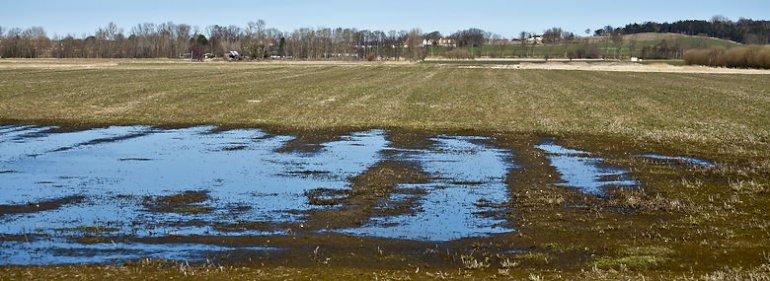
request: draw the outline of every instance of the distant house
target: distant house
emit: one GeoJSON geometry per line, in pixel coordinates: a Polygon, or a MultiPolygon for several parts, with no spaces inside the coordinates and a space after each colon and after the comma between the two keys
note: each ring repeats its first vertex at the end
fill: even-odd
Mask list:
{"type": "Polygon", "coordinates": [[[242,58],[238,51],[230,51],[225,54],[227,59],[230,60],[241,60],[242,58]]]}
{"type": "Polygon", "coordinates": [[[438,45],[444,47],[456,47],[456,43],[454,39],[450,38],[440,38],[438,41],[438,45]]]}
{"type": "Polygon", "coordinates": [[[526,40],[528,44],[541,44],[543,43],[543,39],[542,36],[538,35],[527,38],[526,40]]]}

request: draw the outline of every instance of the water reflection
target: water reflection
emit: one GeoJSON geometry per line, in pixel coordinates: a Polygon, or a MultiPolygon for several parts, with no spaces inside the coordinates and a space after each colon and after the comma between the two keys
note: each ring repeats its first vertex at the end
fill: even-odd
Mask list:
{"type": "Polygon", "coordinates": [[[435,178],[430,183],[405,185],[404,188],[418,188],[428,190],[427,195],[421,198],[419,211],[407,215],[375,218],[370,224],[360,228],[345,230],[349,233],[380,236],[392,238],[434,240],[451,240],[471,236],[507,232],[511,231],[504,219],[494,216],[495,211],[500,211],[509,198],[507,186],[504,181],[508,170],[515,167],[510,161],[510,151],[493,148],[479,142],[487,139],[476,137],[453,137],[444,136],[433,139],[435,144],[429,149],[417,150],[399,150],[391,157],[405,161],[413,161],[419,163],[426,172],[435,178]]]}
{"type": "Polygon", "coordinates": [[[332,205],[310,204],[307,192],[321,188],[327,191],[351,189],[350,179],[383,161],[395,159],[412,163],[430,175],[427,183],[399,185],[399,189],[420,191],[393,194],[377,204],[397,204],[404,199],[414,201],[413,212],[386,217],[371,216],[361,228],[325,229],[316,230],[392,238],[440,241],[512,231],[500,213],[508,199],[507,188],[503,181],[509,169],[515,168],[509,158],[510,152],[483,144],[486,138],[445,136],[435,138],[435,145],[427,149],[409,150],[390,147],[385,131],[374,130],[343,135],[313,146],[321,149],[305,150],[282,149],[289,141],[298,141],[289,135],[272,135],[256,129],[217,131],[213,126],[163,130],[144,126],[120,126],[65,132],[48,127],[4,126],[0,128],[0,172],[0,176],[0,205],[28,211],[0,214],[0,234],[57,237],[54,242],[0,241],[0,255],[3,263],[38,264],[84,262],[107,262],[145,257],[189,259],[179,253],[201,250],[224,251],[233,249],[197,248],[193,245],[171,246],[136,244],[121,244],[119,254],[102,249],[103,245],[81,245],[70,239],[86,235],[145,237],[161,237],[171,235],[289,235],[286,224],[302,224],[313,210],[340,208],[332,205]],[[252,222],[277,226],[264,229],[243,229],[220,227],[234,222],[252,222]],[[45,202],[56,202],[62,198],[81,198],[76,202],[65,202],[44,210],[24,207],[45,202]],[[108,227],[109,231],[95,234],[86,232],[97,227],[108,227]]]}
{"type": "Polygon", "coordinates": [[[659,160],[669,162],[676,162],[699,167],[710,168],[716,166],[713,162],[705,160],[692,157],[680,156],[668,156],[659,154],[649,153],[647,154],[643,154],[642,157],[655,160],[659,160]]]}
{"type": "Polygon", "coordinates": [[[629,177],[626,171],[620,168],[612,167],[605,165],[602,158],[596,157],[587,152],[568,148],[558,145],[551,141],[536,146],[547,154],[552,166],[558,171],[561,176],[562,181],[559,185],[576,188],[587,194],[600,195],[604,193],[603,188],[610,186],[632,186],[637,185],[637,182],[629,177]]]}

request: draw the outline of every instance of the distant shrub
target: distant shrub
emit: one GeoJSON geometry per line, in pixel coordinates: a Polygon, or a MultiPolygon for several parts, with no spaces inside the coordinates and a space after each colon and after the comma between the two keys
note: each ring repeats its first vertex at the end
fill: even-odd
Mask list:
{"type": "Polygon", "coordinates": [[[685,52],[683,57],[687,65],[695,65],[720,66],[723,66],[723,61],[725,48],[714,47],[709,49],[692,49],[685,52]]]}
{"type": "Polygon", "coordinates": [[[650,46],[643,46],[639,53],[639,57],[645,59],[666,59],[679,58],[682,52],[681,44],[677,42],[671,43],[665,39],[654,45],[650,46]]]}
{"type": "Polygon", "coordinates": [[[368,61],[372,61],[376,60],[377,57],[375,53],[370,53],[366,55],[366,60],[368,61]]]}
{"type": "Polygon", "coordinates": [[[691,65],[700,65],[722,67],[745,68],[757,68],[770,69],[770,46],[752,45],[744,47],[738,47],[727,49],[716,47],[708,49],[695,49],[689,50],[684,53],[684,59],[686,64],[691,65]]]}
{"type": "Polygon", "coordinates": [[[446,52],[445,55],[447,58],[454,59],[471,59],[472,57],[469,51],[465,49],[457,48],[454,49],[446,52]]]}
{"type": "Polygon", "coordinates": [[[566,58],[573,59],[593,59],[600,58],[600,52],[598,48],[594,45],[582,45],[575,49],[567,51],[566,58]]]}

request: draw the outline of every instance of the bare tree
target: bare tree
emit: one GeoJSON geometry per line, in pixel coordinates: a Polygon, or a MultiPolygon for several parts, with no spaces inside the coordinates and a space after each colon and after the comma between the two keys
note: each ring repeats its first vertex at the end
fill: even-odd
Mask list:
{"type": "Polygon", "coordinates": [[[477,57],[476,48],[481,48],[485,42],[486,36],[487,33],[480,29],[476,28],[472,28],[470,29],[462,30],[455,33],[451,36],[455,40],[458,47],[465,47],[470,49],[471,57],[477,57]]]}
{"type": "Polygon", "coordinates": [[[263,58],[267,56],[267,51],[265,39],[266,36],[265,31],[265,27],[266,25],[264,21],[260,19],[260,20],[249,22],[245,31],[246,37],[244,40],[244,49],[247,55],[255,59],[259,59],[263,58]]]}
{"type": "Polygon", "coordinates": [[[614,57],[615,59],[619,59],[621,54],[620,53],[621,47],[622,49],[623,38],[623,34],[621,29],[616,29],[611,32],[610,38],[614,45],[614,57]]]}
{"type": "Polygon", "coordinates": [[[553,28],[547,29],[543,34],[543,43],[550,44],[557,44],[561,43],[562,39],[564,39],[564,33],[565,33],[562,28],[554,27],[553,28]]]}
{"type": "Polygon", "coordinates": [[[3,27],[1,25],[0,27],[0,58],[2,58],[4,54],[3,53],[4,48],[5,50],[4,44],[5,44],[7,40],[5,40],[5,31],[3,27]]]}
{"type": "Polygon", "coordinates": [[[629,48],[629,56],[635,56],[636,51],[638,42],[637,41],[636,39],[630,39],[628,46],[629,48]]]}
{"type": "Polygon", "coordinates": [[[410,59],[414,61],[423,60],[425,57],[425,51],[423,47],[423,38],[421,30],[417,28],[413,28],[409,33],[406,39],[407,53],[410,59]]]}
{"type": "Polygon", "coordinates": [[[526,57],[527,55],[527,41],[531,36],[528,32],[522,31],[521,33],[520,31],[519,38],[521,47],[521,51],[522,51],[520,55],[523,57],[526,57]]]}
{"type": "Polygon", "coordinates": [[[175,57],[179,57],[185,54],[189,51],[189,41],[192,36],[192,26],[185,24],[180,24],[175,26],[174,37],[174,49],[175,57]]]}

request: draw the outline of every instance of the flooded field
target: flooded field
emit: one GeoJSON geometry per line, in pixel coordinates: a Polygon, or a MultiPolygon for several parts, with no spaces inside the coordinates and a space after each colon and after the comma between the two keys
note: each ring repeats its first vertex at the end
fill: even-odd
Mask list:
{"type": "Polygon", "coordinates": [[[760,279],[770,275],[770,82],[766,75],[718,74],[712,71],[626,71],[623,65],[588,69],[531,69],[488,65],[368,62],[192,62],[163,59],[4,59],[0,71],[0,234],[0,279],[102,279],[104,275],[141,279],[210,279],[275,280],[295,276],[299,280],[375,280],[470,279],[588,280],[760,279]]]}
{"type": "MultiPolygon", "coordinates": [[[[386,130],[296,135],[273,133],[257,129],[224,130],[214,127],[168,129],[140,126],[119,126],[79,130],[68,130],[52,127],[5,125],[0,130],[0,265],[107,263],[123,262],[145,258],[203,262],[214,256],[231,255],[270,255],[290,250],[275,241],[299,237],[310,239],[370,239],[392,245],[431,245],[498,235],[516,235],[519,224],[511,192],[510,174],[527,172],[515,157],[522,151],[498,146],[495,136],[445,135],[441,134],[400,137],[386,130]]],[[[559,139],[543,139],[525,150],[544,154],[548,166],[556,172],[555,186],[578,195],[601,199],[614,189],[638,189],[646,184],[623,167],[612,165],[592,152],[560,145],[559,139]]],[[[664,164],[714,167],[714,163],[694,158],[648,153],[633,156],[664,164]]],[[[319,252],[308,243],[306,251],[319,252]]],[[[522,251],[514,246],[510,251],[522,251]]]]}

